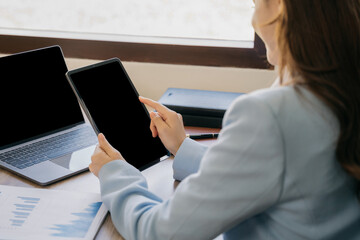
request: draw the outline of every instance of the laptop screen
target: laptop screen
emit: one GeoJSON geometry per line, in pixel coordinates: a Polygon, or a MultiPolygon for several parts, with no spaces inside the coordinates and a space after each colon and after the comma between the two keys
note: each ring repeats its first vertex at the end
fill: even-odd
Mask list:
{"type": "Polygon", "coordinates": [[[84,122],[84,120],[79,105],[65,76],[67,69],[61,49],[57,46],[16,54],[0,58],[1,85],[0,90],[1,118],[1,126],[0,149],[35,138],[36,137],[67,128],[84,122]]]}

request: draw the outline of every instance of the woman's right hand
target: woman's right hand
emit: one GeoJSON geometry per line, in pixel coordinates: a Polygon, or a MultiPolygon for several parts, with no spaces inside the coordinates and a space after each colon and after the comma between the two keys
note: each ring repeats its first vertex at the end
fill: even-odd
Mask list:
{"type": "Polygon", "coordinates": [[[171,110],[159,103],[150,99],[142,97],[139,97],[140,102],[145,104],[156,110],[156,111],[150,113],[151,122],[150,127],[153,137],[159,136],[165,147],[175,156],[182,143],[186,137],[182,116],[174,111],[171,110]]]}

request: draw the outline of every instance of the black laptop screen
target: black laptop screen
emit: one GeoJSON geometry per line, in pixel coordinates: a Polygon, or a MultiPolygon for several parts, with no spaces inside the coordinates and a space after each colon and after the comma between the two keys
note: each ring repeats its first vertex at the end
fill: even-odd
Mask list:
{"type": "Polygon", "coordinates": [[[0,58],[0,73],[1,85],[0,89],[1,119],[1,126],[0,149],[6,147],[31,139],[38,136],[84,122],[82,114],[79,105],[65,76],[67,68],[60,48],[56,46],[28,52],[21,53],[0,58]]]}

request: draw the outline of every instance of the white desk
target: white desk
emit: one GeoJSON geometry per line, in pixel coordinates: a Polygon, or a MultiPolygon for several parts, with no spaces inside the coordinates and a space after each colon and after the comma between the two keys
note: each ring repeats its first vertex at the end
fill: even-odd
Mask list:
{"type": "MultiPolygon", "coordinates": [[[[27,180],[17,176],[5,170],[0,169],[0,184],[3,185],[19,186],[23,187],[38,188],[65,190],[82,192],[89,192],[100,193],[100,188],[98,180],[95,176],[88,171],[51,185],[45,187],[39,186],[27,180]]],[[[172,161],[171,157],[143,171],[144,175],[148,181],[149,189],[162,198],[165,199],[171,196],[179,182],[173,180],[172,161]]],[[[113,239],[123,239],[115,228],[109,215],[108,215],[105,220],[98,233],[96,239],[102,240],[113,239]]],[[[186,132],[190,134],[212,132],[219,132],[219,129],[202,128],[194,127],[186,127],[186,132]]],[[[211,144],[215,141],[211,139],[212,140],[199,140],[205,144],[211,144]]]]}

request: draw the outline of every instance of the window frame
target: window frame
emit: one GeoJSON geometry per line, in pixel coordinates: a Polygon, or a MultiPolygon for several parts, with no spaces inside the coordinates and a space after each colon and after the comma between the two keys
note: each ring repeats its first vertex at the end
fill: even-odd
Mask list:
{"type": "Polygon", "coordinates": [[[117,57],[124,61],[143,62],[190,65],[228,67],[267,69],[273,69],[266,59],[266,50],[264,44],[260,38],[255,34],[254,41],[230,41],[199,39],[179,38],[151,37],[118,35],[65,33],[48,31],[40,31],[9,29],[0,29],[0,40],[0,53],[9,54],[55,45],[61,46],[65,57],[72,58],[101,59],[108,59],[113,57],[117,57]]]}

